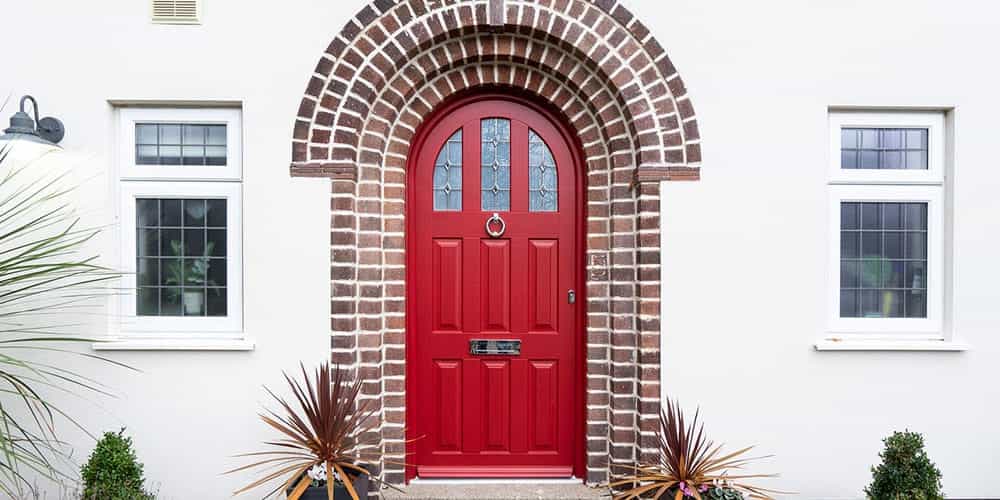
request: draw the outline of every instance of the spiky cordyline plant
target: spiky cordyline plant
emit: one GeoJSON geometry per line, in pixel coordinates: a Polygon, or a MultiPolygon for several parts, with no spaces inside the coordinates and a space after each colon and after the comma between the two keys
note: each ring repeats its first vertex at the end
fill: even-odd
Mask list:
{"type": "Polygon", "coordinates": [[[310,485],[311,479],[307,473],[313,466],[325,465],[327,494],[330,500],[334,499],[335,471],[354,500],[359,500],[352,483],[353,479],[364,474],[377,483],[382,482],[362,466],[372,466],[378,458],[373,432],[377,424],[370,400],[359,401],[358,397],[363,383],[362,378],[350,383],[347,371],[336,365],[332,368],[325,362],[316,371],[311,380],[304,366],[300,366],[304,384],[294,380],[286,373],[284,375],[298,403],[299,411],[265,387],[268,394],[276,400],[284,411],[282,415],[268,409],[259,416],[267,424],[284,435],[283,439],[264,443],[281,449],[237,455],[241,457],[268,457],[263,460],[231,470],[227,474],[260,467],[264,476],[235,492],[235,496],[287,475],[288,479],[268,493],[267,498],[289,489],[288,500],[298,500],[310,485]]]}
{"type": "Polygon", "coordinates": [[[722,444],[717,445],[704,436],[703,425],[699,425],[697,411],[690,425],[686,425],[683,413],[677,402],[668,400],[660,415],[659,446],[659,462],[654,464],[614,465],[630,472],[610,484],[615,500],[642,498],[668,498],[671,494],[674,500],[680,500],[687,496],[702,500],[702,492],[720,486],[741,491],[752,499],[773,500],[770,494],[779,493],[743,483],[745,479],[775,477],[775,475],[731,475],[728,471],[742,469],[748,462],[768,457],[744,457],[754,447],[749,447],[723,454],[722,444]]]}
{"type": "Polygon", "coordinates": [[[62,484],[73,479],[67,472],[71,466],[70,448],[57,437],[57,423],[64,421],[86,432],[71,416],[52,403],[49,392],[61,392],[77,397],[85,393],[110,395],[103,384],[60,366],[52,356],[81,356],[121,366],[125,365],[89,354],[57,347],[69,343],[94,342],[75,333],[80,325],[66,318],[72,315],[88,315],[87,310],[100,304],[97,300],[118,293],[107,284],[121,275],[96,264],[97,257],[79,256],[86,244],[99,233],[99,229],[82,227],[70,200],[75,186],[68,185],[66,166],[59,163],[40,165],[49,152],[21,154],[20,147],[35,149],[35,145],[11,141],[0,146],[0,491],[13,499],[35,489],[34,474],[62,484]]]}

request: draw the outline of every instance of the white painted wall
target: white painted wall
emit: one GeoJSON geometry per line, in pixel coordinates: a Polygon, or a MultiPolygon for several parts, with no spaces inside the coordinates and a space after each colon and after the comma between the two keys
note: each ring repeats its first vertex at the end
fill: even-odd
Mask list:
{"type": "MultiPolygon", "coordinates": [[[[991,471],[1000,441],[992,422],[1000,404],[997,390],[1000,318],[995,306],[997,209],[993,193],[1000,189],[1000,174],[991,159],[1000,73],[989,58],[998,43],[997,8],[980,1],[885,0],[878,2],[631,0],[627,4],[653,31],[681,71],[694,100],[704,140],[704,181],[664,187],[664,388],[689,406],[701,405],[713,437],[733,444],[758,443],[762,452],[779,455],[766,469],[784,473],[775,486],[801,493],[800,498],[858,498],[885,434],[906,427],[924,432],[950,496],[1000,496],[1000,479],[991,471]],[[816,353],[811,344],[825,332],[827,107],[835,104],[955,106],[957,147],[955,332],[973,347],[966,353],[816,353]]],[[[113,172],[111,99],[241,100],[244,104],[244,194],[245,330],[258,344],[250,353],[133,352],[107,354],[144,370],[138,375],[72,361],[108,381],[122,396],[93,406],[67,402],[87,427],[100,430],[129,426],[149,477],[166,499],[225,499],[243,480],[217,474],[239,462],[229,456],[254,449],[269,434],[254,414],[264,400],[261,384],[281,387],[280,370],[325,359],[328,346],[328,182],[288,177],[292,120],[309,74],[332,35],[365,3],[361,0],[206,1],[203,26],[154,26],[148,23],[147,1],[107,0],[100,2],[15,2],[0,20],[4,39],[30,41],[4,53],[0,70],[0,95],[32,93],[40,99],[43,112],[64,118],[68,131],[65,148],[87,158],[80,173],[96,175],[84,194],[93,221],[111,222],[113,172]]],[[[93,443],[71,433],[82,461],[93,443]]],[[[115,243],[110,232],[98,249],[114,260],[115,243]]]]}
{"type": "Polygon", "coordinates": [[[998,279],[997,252],[999,171],[994,165],[1000,70],[984,62],[982,51],[999,43],[996,6],[986,2],[958,1],[725,2],[693,1],[631,2],[637,15],[646,20],[683,75],[699,116],[704,152],[703,181],[689,184],[665,183],[663,191],[663,391],[693,410],[699,404],[712,438],[735,445],[758,444],[760,453],[778,455],[757,467],[763,472],[780,472],[783,477],[770,485],[800,493],[799,498],[861,498],[885,435],[908,428],[925,434],[930,456],[942,470],[945,490],[953,498],[1000,497],[1000,477],[995,472],[1000,436],[994,425],[1000,406],[998,279]],[[954,230],[954,334],[972,347],[967,353],[815,352],[812,344],[825,334],[828,239],[827,199],[828,153],[827,108],[832,105],[955,107],[954,230]]]}
{"type": "MultiPolygon", "coordinates": [[[[244,137],[244,201],[245,333],[257,341],[254,352],[151,352],[101,353],[143,370],[139,375],[69,358],[71,365],[98,376],[122,396],[118,400],[95,399],[99,407],[69,400],[65,403],[89,430],[102,431],[127,426],[145,466],[148,480],[167,499],[223,499],[248,482],[242,477],[219,476],[222,472],[246,461],[231,458],[234,454],[260,450],[263,439],[273,437],[256,413],[267,400],[261,385],[284,390],[281,370],[297,369],[300,360],[310,367],[329,357],[329,182],[319,179],[291,179],[288,170],[293,119],[307,82],[321,53],[352,12],[361,8],[363,1],[290,0],[278,3],[229,0],[206,0],[202,26],[156,26],[149,24],[149,1],[107,0],[99,2],[5,2],[0,25],[5,37],[26,41],[0,58],[0,97],[30,93],[39,99],[43,113],[62,117],[68,130],[63,147],[86,160],[79,169],[99,177],[86,184],[82,199],[96,221],[109,222],[114,203],[106,193],[113,184],[112,127],[114,114],[108,99],[242,100],[244,137]]],[[[82,463],[94,442],[66,428],[82,463]]],[[[97,250],[113,261],[116,245],[111,232],[97,250]]],[[[98,335],[107,332],[103,320],[90,329],[98,335]]],[[[46,499],[60,498],[58,491],[48,487],[46,499]]],[[[3,111],[4,127],[13,107],[3,111]]]]}

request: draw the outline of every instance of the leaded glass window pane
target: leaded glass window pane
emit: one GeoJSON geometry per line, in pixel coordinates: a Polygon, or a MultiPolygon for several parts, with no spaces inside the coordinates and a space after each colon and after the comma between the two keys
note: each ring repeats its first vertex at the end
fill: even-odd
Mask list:
{"type": "Polygon", "coordinates": [[[448,140],[442,148],[435,163],[433,182],[433,211],[462,211],[462,130],[458,129],[448,140]]]}
{"type": "Polygon", "coordinates": [[[225,166],[227,162],[226,124],[180,124],[158,123],[137,123],[135,133],[136,165],[180,165],[225,166]]]}
{"type": "Polygon", "coordinates": [[[510,131],[510,120],[495,118],[481,120],[481,189],[482,211],[510,211],[510,158],[511,154],[510,131]]]}
{"type": "Polygon", "coordinates": [[[927,281],[928,249],[927,234],[927,203],[905,203],[843,202],[841,206],[841,240],[840,317],[845,318],[888,318],[892,317],[927,318],[927,281]]]}
{"type": "Polygon", "coordinates": [[[140,198],[136,200],[137,253],[136,257],[137,291],[137,316],[227,316],[227,201],[222,199],[174,199],[140,198]]]}
{"type": "Polygon", "coordinates": [[[531,212],[553,212],[558,210],[558,176],[556,164],[550,150],[543,140],[542,140],[532,129],[529,133],[529,208],[531,212]]]}
{"type": "Polygon", "coordinates": [[[888,170],[905,169],[928,169],[928,129],[880,128],[842,128],[841,133],[841,169],[884,169],[888,170]]]}

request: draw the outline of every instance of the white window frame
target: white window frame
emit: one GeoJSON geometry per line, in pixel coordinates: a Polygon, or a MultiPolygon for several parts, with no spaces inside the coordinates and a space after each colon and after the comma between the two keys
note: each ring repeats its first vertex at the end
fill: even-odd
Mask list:
{"type": "Polygon", "coordinates": [[[237,108],[126,108],[118,108],[118,165],[116,209],[120,247],[120,269],[125,273],[122,280],[123,293],[113,303],[113,312],[118,319],[108,341],[93,345],[96,350],[252,350],[255,344],[245,337],[243,326],[243,283],[242,188],[241,182],[242,148],[241,110],[237,108]],[[227,252],[227,317],[141,316],[136,314],[136,255],[136,202],[137,198],[188,199],[227,199],[227,252]],[[227,164],[223,166],[168,166],[135,164],[135,123],[155,123],[214,124],[227,123],[227,164]]]}
{"type": "Polygon", "coordinates": [[[823,341],[831,345],[830,350],[848,350],[852,341],[868,342],[879,345],[879,350],[895,343],[899,349],[920,350],[921,342],[939,343],[948,339],[944,330],[946,273],[944,262],[945,248],[945,191],[946,141],[944,113],[920,111],[892,111],[880,112],[830,111],[830,164],[828,209],[829,217],[828,305],[827,338],[823,341]],[[927,318],[840,318],[840,259],[841,207],[842,202],[907,202],[926,203],[928,209],[927,266],[927,318]],[[887,170],[841,169],[841,129],[852,127],[903,128],[928,128],[928,170],[887,170]]]}
{"type": "Polygon", "coordinates": [[[852,112],[830,112],[830,184],[894,184],[905,185],[920,184],[943,185],[946,157],[945,129],[944,114],[940,112],[919,112],[897,111],[875,112],[852,112]],[[928,169],[841,169],[841,128],[862,128],[872,127],[881,128],[928,129],[928,169]]]}
{"type": "Polygon", "coordinates": [[[943,265],[944,243],[944,216],[943,195],[942,190],[921,186],[851,185],[832,186],[830,192],[829,221],[831,246],[829,267],[829,308],[830,314],[829,331],[833,333],[870,335],[892,334],[894,338],[933,340],[943,340],[943,313],[944,269],[943,265]],[[842,202],[926,203],[928,208],[927,269],[927,318],[840,318],[840,267],[841,206],[842,202]]]}
{"type": "Polygon", "coordinates": [[[242,172],[242,141],[241,112],[240,108],[150,108],[135,107],[119,109],[120,179],[125,180],[221,180],[240,181],[242,172]],[[227,135],[227,165],[204,166],[192,165],[140,165],[136,164],[135,139],[136,124],[148,123],[226,125],[227,135]]]}
{"type": "Polygon", "coordinates": [[[236,183],[210,182],[203,183],[181,182],[159,182],[143,181],[123,183],[120,197],[122,270],[126,274],[123,280],[124,288],[129,292],[121,295],[122,334],[132,337],[157,337],[242,338],[242,278],[241,209],[240,185],[236,183]],[[136,222],[136,201],[140,198],[182,199],[186,198],[227,199],[226,268],[227,317],[141,316],[136,315],[136,222]]]}

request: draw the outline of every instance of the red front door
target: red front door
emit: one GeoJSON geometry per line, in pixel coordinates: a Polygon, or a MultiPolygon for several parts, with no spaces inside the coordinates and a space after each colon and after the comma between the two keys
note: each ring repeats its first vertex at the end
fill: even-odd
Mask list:
{"type": "Polygon", "coordinates": [[[485,99],[448,109],[423,132],[416,147],[410,188],[411,258],[407,279],[410,292],[410,389],[406,400],[411,414],[409,437],[419,437],[407,462],[415,464],[420,477],[567,477],[573,474],[578,414],[577,350],[581,333],[576,330],[579,257],[577,253],[577,183],[574,156],[562,131],[543,114],[527,106],[507,100],[485,99]]]}

